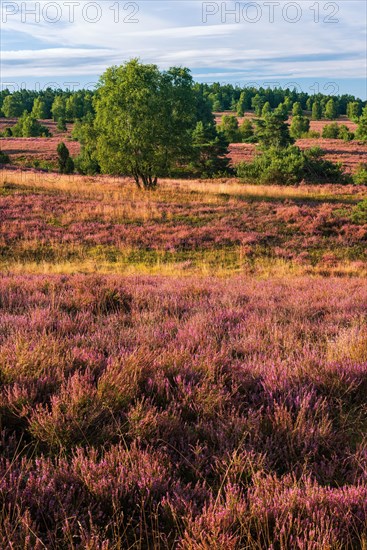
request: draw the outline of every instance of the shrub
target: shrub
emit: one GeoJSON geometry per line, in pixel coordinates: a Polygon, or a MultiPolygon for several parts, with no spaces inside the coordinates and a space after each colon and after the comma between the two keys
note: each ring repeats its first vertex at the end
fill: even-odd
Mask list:
{"type": "Polygon", "coordinates": [[[320,138],[320,132],[313,130],[309,130],[308,132],[303,134],[302,137],[303,138],[316,139],[320,138]]]}
{"type": "Polygon", "coordinates": [[[237,173],[238,177],[261,184],[275,184],[290,185],[299,182],[304,179],[309,181],[336,182],[345,183],[346,177],[343,172],[341,164],[336,164],[323,158],[323,152],[318,148],[313,148],[304,152],[295,146],[290,146],[284,149],[271,148],[258,155],[251,163],[241,162],[237,167],[237,173]]]}
{"type": "Polygon", "coordinates": [[[364,200],[358,203],[354,208],[351,215],[351,220],[355,223],[359,224],[363,224],[367,223],[367,199],[364,199],[364,200]]]}
{"type": "Polygon", "coordinates": [[[65,119],[61,118],[57,121],[57,130],[63,132],[67,131],[67,127],[66,124],[65,119]]]}
{"type": "Polygon", "coordinates": [[[254,141],[254,131],[253,126],[250,120],[248,119],[244,119],[241,125],[240,124],[239,130],[241,137],[242,142],[250,142],[254,141]]]}
{"type": "Polygon", "coordinates": [[[339,127],[338,123],[334,123],[328,124],[324,126],[322,132],[322,136],[323,138],[334,139],[338,139],[339,137],[339,127]]]}
{"type": "Polygon", "coordinates": [[[297,115],[293,116],[290,128],[290,135],[294,138],[298,138],[302,137],[302,135],[308,132],[310,127],[310,122],[308,118],[304,116],[300,115],[297,115]]]}
{"type": "Polygon", "coordinates": [[[324,152],[317,146],[303,152],[305,158],[304,171],[304,177],[307,181],[338,183],[346,183],[350,180],[343,170],[342,163],[335,163],[323,158],[324,152]]]}
{"type": "Polygon", "coordinates": [[[0,164],[8,164],[10,161],[10,159],[8,155],[6,154],[1,150],[0,151],[0,164]]]}
{"type": "Polygon", "coordinates": [[[12,129],[12,135],[16,137],[50,137],[51,135],[49,131],[45,126],[41,125],[35,117],[31,114],[25,111],[16,124],[12,129]]]}
{"type": "Polygon", "coordinates": [[[74,163],[71,157],[70,156],[69,151],[65,144],[62,142],[59,144],[57,148],[59,169],[60,173],[65,174],[69,174],[73,172],[74,170],[74,163]]]}
{"type": "Polygon", "coordinates": [[[12,131],[10,127],[6,127],[3,133],[3,137],[12,137],[12,131]]]}
{"type": "Polygon", "coordinates": [[[322,137],[330,139],[342,139],[345,141],[350,141],[354,139],[354,135],[345,124],[339,126],[336,122],[331,124],[325,125],[322,132],[322,137]]]}
{"type": "Polygon", "coordinates": [[[221,124],[219,128],[229,143],[236,143],[241,142],[241,135],[239,131],[239,127],[237,117],[232,115],[224,115],[221,124]]]}
{"type": "Polygon", "coordinates": [[[251,163],[242,162],[237,167],[237,173],[238,177],[260,184],[271,184],[276,183],[286,185],[290,185],[296,183],[302,179],[304,164],[304,157],[299,148],[295,146],[289,146],[288,148],[282,149],[278,149],[273,147],[267,150],[263,154],[257,155],[251,163]]]}
{"type": "Polygon", "coordinates": [[[367,163],[361,163],[358,167],[356,172],[353,174],[352,179],[353,177],[353,182],[357,185],[367,185],[367,163]]]}
{"type": "Polygon", "coordinates": [[[354,133],[350,131],[348,127],[344,124],[339,126],[338,138],[341,139],[343,139],[345,141],[350,141],[354,139],[354,133]]]}

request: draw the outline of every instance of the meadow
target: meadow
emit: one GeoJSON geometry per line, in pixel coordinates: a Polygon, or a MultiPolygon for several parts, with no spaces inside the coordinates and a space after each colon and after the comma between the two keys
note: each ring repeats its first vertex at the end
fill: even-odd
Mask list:
{"type": "Polygon", "coordinates": [[[212,180],[162,180],[157,190],[141,193],[128,178],[89,177],[4,169],[0,173],[1,270],[0,289],[0,358],[1,484],[0,547],[12,549],[76,549],[103,550],[142,549],[215,550],[270,549],[274,550],[365,549],[367,545],[367,455],[366,451],[367,331],[367,210],[363,185],[302,185],[291,187],[245,185],[234,179],[212,180]]]}

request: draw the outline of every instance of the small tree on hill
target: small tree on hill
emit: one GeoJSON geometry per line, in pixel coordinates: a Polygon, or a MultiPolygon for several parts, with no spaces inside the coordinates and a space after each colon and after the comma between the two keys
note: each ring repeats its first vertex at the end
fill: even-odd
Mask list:
{"type": "Polygon", "coordinates": [[[245,142],[249,140],[252,140],[254,136],[254,129],[252,124],[250,120],[245,118],[239,128],[239,130],[241,137],[242,142],[245,142]]]}
{"type": "Polygon", "coordinates": [[[32,116],[36,118],[37,119],[47,119],[47,106],[45,102],[40,97],[36,97],[34,101],[32,111],[32,116]]]}
{"type": "Polygon", "coordinates": [[[358,127],[356,133],[356,138],[361,141],[366,142],[367,142],[367,105],[363,110],[361,117],[359,118],[358,127]]]}
{"type": "Polygon", "coordinates": [[[62,96],[56,96],[53,102],[51,109],[52,116],[54,121],[56,122],[60,119],[66,119],[66,101],[64,97],[62,96]]]}
{"type": "Polygon", "coordinates": [[[74,170],[74,163],[71,157],[69,151],[64,142],[60,142],[57,148],[58,160],[59,172],[62,174],[71,174],[74,170]]]}
{"type": "Polygon", "coordinates": [[[262,117],[264,117],[270,113],[272,111],[270,103],[267,101],[264,105],[261,113],[262,117]]]}
{"type": "Polygon", "coordinates": [[[238,121],[236,116],[230,115],[224,115],[220,126],[220,130],[224,135],[226,139],[229,143],[236,143],[241,142],[241,135],[239,131],[239,126],[238,121]]]}
{"type": "Polygon", "coordinates": [[[23,114],[18,120],[17,124],[12,127],[12,135],[15,137],[49,137],[50,133],[48,129],[44,126],[40,124],[34,116],[26,111],[25,110],[23,114]]]}
{"type": "Polygon", "coordinates": [[[322,118],[322,107],[320,103],[321,102],[315,101],[312,105],[312,114],[311,116],[312,120],[321,120],[322,118]]]}
{"type": "Polygon", "coordinates": [[[255,122],[257,126],[256,134],[261,148],[270,148],[268,147],[283,148],[295,142],[294,140],[290,135],[289,130],[289,126],[285,121],[283,116],[272,112],[263,119],[257,120],[255,122]]]}
{"type": "Polygon", "coordinates": [[[297,116],[301,116],[303,115],[303,111],[302,108],[301,103],[297,102],[293,104],[292,113],[293,117],[297,116]]]}
{"type": "Polygon", "coordinates": [[[354,102],[349,102],[347,105],[347,115],[350,120],[356,122],[358,122],[359,118],[361,114],[361,106],[360,102],[356,101],[354,102]]]}
{"type": "Polygon", "coordinates": [[[302,137],[302,135],[307,133],[309,130],[310,126],[310,122],[308,118],[304,116],[300,115],[295,115],[297,116],[293,116],[292,121],[290,127],[290,134],[292,137],[297,139],[302,137]]]}
{"type": "Polygon", "coordinates": [[[325,109],[325,118],[328,119],[332,120],[337,118],[338,116],[338,111],[336,103],[334,99],[330,99],[326,104],[325,109]]]}
{"type": "Polygon", "coordinates": [[[198,169],[202,176],[211,177],[218,174],[222,174],[228,172],[229,168],[228,147],[228,142],[222,132],[217,132],[215,125],[204,125],[200,120],[197,124],[192,136],[195,153],[195,159],[193,163],[194,168],[198,169]]]}

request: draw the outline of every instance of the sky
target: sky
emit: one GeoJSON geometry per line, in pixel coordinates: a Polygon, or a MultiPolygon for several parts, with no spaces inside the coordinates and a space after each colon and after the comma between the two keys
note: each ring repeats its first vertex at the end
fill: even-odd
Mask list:
{"type": "Polygon", "coordinates": [[[24,87],[39,89],[47,86],[76,89],[82,87],[93,88],[107,66],[118,65],[136,56],[143,62],[154,63],[163,69],[174,65],[190,67],[195,81],[231,83],[237,85],[294,87],[310,94],[318,92],[329,94],[350,93],[367,100],[367,2],[363,0],[299,0],[295,2],[284,0],[275,0],[248,2],[185,0],[141,0],[133,1],[99,0],[19,1],[1,0],[1,86],[15,90],[24,87]]]}

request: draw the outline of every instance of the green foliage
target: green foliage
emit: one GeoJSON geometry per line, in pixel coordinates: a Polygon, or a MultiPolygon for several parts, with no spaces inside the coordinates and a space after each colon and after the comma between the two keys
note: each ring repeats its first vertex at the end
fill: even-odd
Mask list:
{"type": "Polygon", "coordinates": [[[109,68],[101,78],[95,105],[96,115],[94,127],[97,133],[96,156],[103,173],[132,175],[138,187],[142,186],[147,189],[156,187],[158,176],[168,175],[173,166],[188,161],[192,156],[192,135],[196,122],[196,99],[193,88],[192,77],[186,68],[174,68],[161,73],[156,65],[143,65],[135,59],[119,67],[109,68]]]}
{"type": "Polygon", "coordinates": [[[338,116],[338,110],[336,101],[333,99],[331,99],[326,103],[325,108],[325,117],[326,119],[330,119],[332,120],[337,118],[338,116]]]}
{"type": "Polygon", "coordinates": [[[97,133],[94,126],[94,116],[90,113],[81,120],[75,122],[72,132],[72,138],[80,142],[81,146],[81,151],[75,160],[75,167],[78,172],[82,174],[93,175],[100,172],[100,167],[96,155],[97,154],[96,149],[97,133]]]}
{"type": "Polygon", "coordinates": [[[12,137],[12,131],[10,127],[6,127],[3,132],[2,135],[4,137],[12,137]]]}
{"type": "Polygon", "coordinates": [[[303,114],[303,112],[301,104],[298,102],[297,102],[293,104],[292,112],[292,116],[294,117],[298,116],[302,116],[303,114]]]}
{"type": "Polygon", "coordinates": [[[335,139],[342,139],[345,141],[350,141],[354,139],[354,134],[350,131],[346,125],[340,125],[336,122],[329,124],[324,126],[322,133],[322,138],[335,139]]]}
{"type": "Polygon", "coordinates": [[[348,127],[346,125],[342,124],[343,125],[339,125],[339,129],[338,136],[339,139],[342,139],[347,142],[353,140],[354,138],[354,133],[350,131],[348,127]]]}
{"type": "Polygon", "coordinates": [[[211,177],[228,173],[229,169],[228,146],[228,142],[222,132],[218,132],[214,124],[205,126],[200,120],[197,124],[192,137],[195,154],[195,158],[192,165],[199,173],[203,177],[211,177]]]}
{"type": "Polygon", "coordinates": [[[243,161],[236,166],[237,176],[247,181],[260,184],[272,184],[289,185],[297,183],[302,179],[304,164],[304,158],[298,147],[291,145],[281,149],[275,147],[271,147],[255,157],[253,161],[248,163],[243,161]]]}
{"type": "Polygon", "coordinates": [[[312,105],[312,114],[311,116],[312,120],[321,120],[322,118],[322,107],[319,101],[315,101],[312,105]]]}
{"type": "Polygon", "coordinates": [[[69,151],[64,142],[60,142],[57,147],[58,161],[59,172],[62,174],[71,174],[74,170],[74,162],[70,156],[69,151]]]}
{"type": "Polygon", "coordinates": [[[39,123],[35,117],[32,114],[25,111],[16,124],[12,128],[12,135],[16,137],[50,137],[51,134],[47,128],[39,123]]]}
{"type": "Polygon", "coordinates": [[[34,100],[32,112],[32,116],[36,118],[37,119],[47,119],[48,117],[48,112],[46,102],[40,97],[38,97],[34,100]]]}
{"type": "Polygon", "coordinates": [[[262,117],[264,117],[270,113],[271,113],[272,110],[269,102],[266,102],[262,108],[262,112],[261,113],[262,117]]]}
{"type": "Polygon", "coordinates": [[[367,224],[367,199],[364,199],[355,206],[353,210],[351,215],[351,219],[354,223],[359,224],[367,224]]]}
{"type": "Polygon", "coordinates": [[[256,136],[261,147],[264,148],[274,147],[278,148],[282,148],[286,147],[294,142],[294,140],[290,135],[289,130],[289,126],[285,121],[283,115],[275,113],[269,113],[264,119],[256,120],[255,122],[257,127],[256,132],[256,136]]]}
{"type": "Polygon", "coordinates": [[[0,164],[6,164],[10,163],[10,159],[8,155],[6,154],[0,149],[0,164]]]}
{"type": "Polygon", "coordinates": [[[358,167],[356,172],[353,174],[352,179],[353,177],[353,182],[357,185],[367,185],[367,163],[361,163],[358,167]]]}
{"type": "Polygon", "coordinates": [[[239,130],[241,137],[241,141],[244,142],[253,142],[254,140],[254,129],[252,124],[250,120],[248,119],[244,119],[239,128],[239,130]]]}
{"type": "Polygon", "coordinates": [[[288,118],[288,106],[284,103],[280,103],[274,111],[274,115],[275,114],[281,117],[285,120],[288,118]]]}
{"type": "Polygon", "coordinates": [[[67,130],[66,122],[64,118],[59,118],[57,122],[57,130],[61,131],[62,132],[66,132],[67,130]]]}
{"type": "Polygon", "coordinates": [[[328,124],[324,126],[322,132],[322,136],[323,138],[334,139],[338,139],[339,137],[339,127],[338,123],[334,123],[328,124]]]}
{"type": "Polygon", "coordinates": [[[60,119],[66,119],[66,100],[64,96],[58,95],[54,99],[51,110],[54,121],[58,121],[60,119]]]}
{"type": "Polygon", "coordinates": [[[356,139],[357,139],[363,142],[367,142],[367,106],[365,107],[364,107],[363,111],[358,123],[358,127],[356,133],[356,139]]]}
{"type": "Polygon", "coordinates": [[[361,104],[361,102],[357,101],[352,101],[354,102],[349,102],[347,106],[347,115],[350,120],[356,122],[358,122],[360,116],[362,111],[361,104]]]}
{"type": "Polygon", "coordinates": [[[236,116],[230,115],[223,115],[221,123],[220,130],[224,135],[226,139],[229,143],[238,143],[242,141],[238,121],[236,116]]]}
{"type": "Polygon", "coordinates": [[[23,106],[21,100],[13,94],[5,97],[2,107],[3,112],[5,117],[10,118],[16,117],[20,116],[23,112],[23,106]]]}
{"type": "Polygon", "coordinates": [[[310,123],[309,118],[302,115],[294,115],[290,126],[290,135],[294,138],[300,138],[309,131],[310,127],[310,123]]]}
{"type": "Polygon", "coordinates": [[[255,97],[252,98],[251,104],[253,109],[254,109],[255,113],[257,116],[261,116],[263,107],[266,102],[266,99],[258,94],[256,94],[255,97]]]}
{"type": "Polygon", "coordinates": [[[322,182],[346,182],[342,169],[340,164],[335,164],[330,161],[323,159],[323,152],[318,148],[314,148],[307,151],[303,151],[295,145],[290,145],[284,148],[271,147],[255,157],[253,161],[248,163],[244,162],[238,164],[236,168],[238,177],[251,182],[261,184],[269,184],[290,185],[295,184],[303,180],[322,182]]]}
{"type": "Polygon", "coordinates": [[[301,137],[303,137],[311,139],[316,139],[320,138],[320,132],[314,130],[310,130],[301,137]]]}
{"type": "Polygon", "coordinates": [[[313,147],[308,150],[302,152],[305,159],[304,170],[303,176],[305,180],[318,183],[348,183],[351,179],[344,173],[342,163],[335,163],[324,158],[324,153],[320,147],[313,147]]]}

